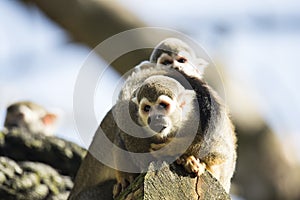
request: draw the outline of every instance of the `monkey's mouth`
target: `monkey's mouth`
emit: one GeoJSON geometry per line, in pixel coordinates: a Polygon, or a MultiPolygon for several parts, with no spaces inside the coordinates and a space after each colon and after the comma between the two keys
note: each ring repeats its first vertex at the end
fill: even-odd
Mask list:
{"type": "Polygon", "coordinates": [[[152,123],[150,124],[149,125],[149,126],[154,132],[161,133],[164,129],[168,127],[168,124],[166,123],[161,124],[163,123],[155,123],[157,124],[152,123]]]}

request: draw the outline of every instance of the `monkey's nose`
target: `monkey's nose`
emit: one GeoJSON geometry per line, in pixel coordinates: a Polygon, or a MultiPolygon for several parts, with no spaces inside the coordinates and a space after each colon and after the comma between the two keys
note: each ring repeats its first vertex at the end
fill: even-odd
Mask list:
{"type": "Polygon", "coordinates": [[[149,117],[147,122],[149,123],[147,124],[151,124],[151,122],[162,120],[164,117],[163,115],[154,115],[149,117]]]}
{"type": "Polygon", "coordinates": [[[148,124],[150,128],[154,131],[159,133],[160,132],[168,126],[168,123],[165,116],[161,115],[155,115],[148,118],[148,124]]]}

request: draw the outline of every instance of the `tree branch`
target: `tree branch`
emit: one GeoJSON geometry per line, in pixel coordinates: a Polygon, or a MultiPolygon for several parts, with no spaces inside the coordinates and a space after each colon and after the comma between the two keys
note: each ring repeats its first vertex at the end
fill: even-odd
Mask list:
{"type": "MultiPolygon", "coordinates": [[[[66,30],[71,35],[74,40],[81,42],[92,48],[96,47],[99,44],[106,39],[125,30],[141,27],[145,27],[145,24],[129,11],[114,1],[96,0],[87,0],[83,1],[77,0],[22,0],[23,2],[30,3],[36,6],[40,9],[51,19],[66,30]]],[[[142,50],[129,53],[121,57],[112,64],[115,69],[122,74],[140,62],[149,58],[150,50],[142,50]]],[[[131,45],[142,44],[147,44],[147,37],[142,35],[140,37],[136,37],[130,40],[131,45]]],[[[106,60],[106,55],[99,55],[105,60],[106,60]]]]}

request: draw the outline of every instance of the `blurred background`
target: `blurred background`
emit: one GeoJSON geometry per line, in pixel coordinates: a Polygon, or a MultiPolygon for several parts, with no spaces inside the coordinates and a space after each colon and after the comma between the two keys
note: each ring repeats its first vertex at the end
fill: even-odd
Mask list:
{"type": "MultiPolygon", "coordinates": [[[[152,1],[124,0],[109,1],[91,0],[83,1],[53,0],[1,0],[0,7],[0,125],[2,130],[6,107],[15,101],[26,100],[33,101],[44,106],[49,110],[60,115],[56,135],[79,144],[85,146],[77,132],[73,116],[73,90],[79,70],[93,47],[110,36],[131,28],[151,26],[174,29],[188,35],[204,47],[218,69],[224,82],[222,86],[213,80],[217,77],[208,68],[205,73],[205,79],[219,92],[229,106],[239,137],[239,156],[237,170],[234,180],[233,194],[245,199],[300,199],[299,189],[300,181],[299,165],[300,155],[300,130],[300,98],[299,91],[300,79],[296,76],[300,72],[298,62],[300,50],[300,2],[295,0],[259,1],[260,0],[244,1],[231,0],[227,1],[216,0],[203,2],[195,1],[176,2],[169,0],[162,1],[156,0],[152,1]]],[[[117,81],[122,73],[141,61],[147,59],[149,55],[144,52],[126,56],[122,62],[127,64],[122,68],[119,61],[115,62],[102,83],[105,87],[104,95],[109,93],[111,83],[117,81]]],[[[99,120],[112,105],[109,96],[95,95],[95,112],[99,120]]],[[[99,61],[99,67],[106,67],[105,57],[99,61]]],[[[139,38],[136,42],[144,38],[139,38]]]]}

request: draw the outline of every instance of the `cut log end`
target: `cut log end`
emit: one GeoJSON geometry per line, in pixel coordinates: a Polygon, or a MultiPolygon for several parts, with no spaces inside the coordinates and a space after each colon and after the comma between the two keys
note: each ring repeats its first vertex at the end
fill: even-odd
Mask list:
{"type": "Polygon", "coordinates": [[[139,176],[116,200],[143,199],[151,200],[162,199],[174,199],[217,200],[230,200],[230,197],[225,191],[218,181],[208,172],[203,173],[200,177],[193,177],[189,174],[185,172],[181,166],[174,164],[169,165],[165,163],[163,163],[160,170],[154,171],[150,169],[154,169],[154,164],[151,164],[148,172],[139,176]]]}

